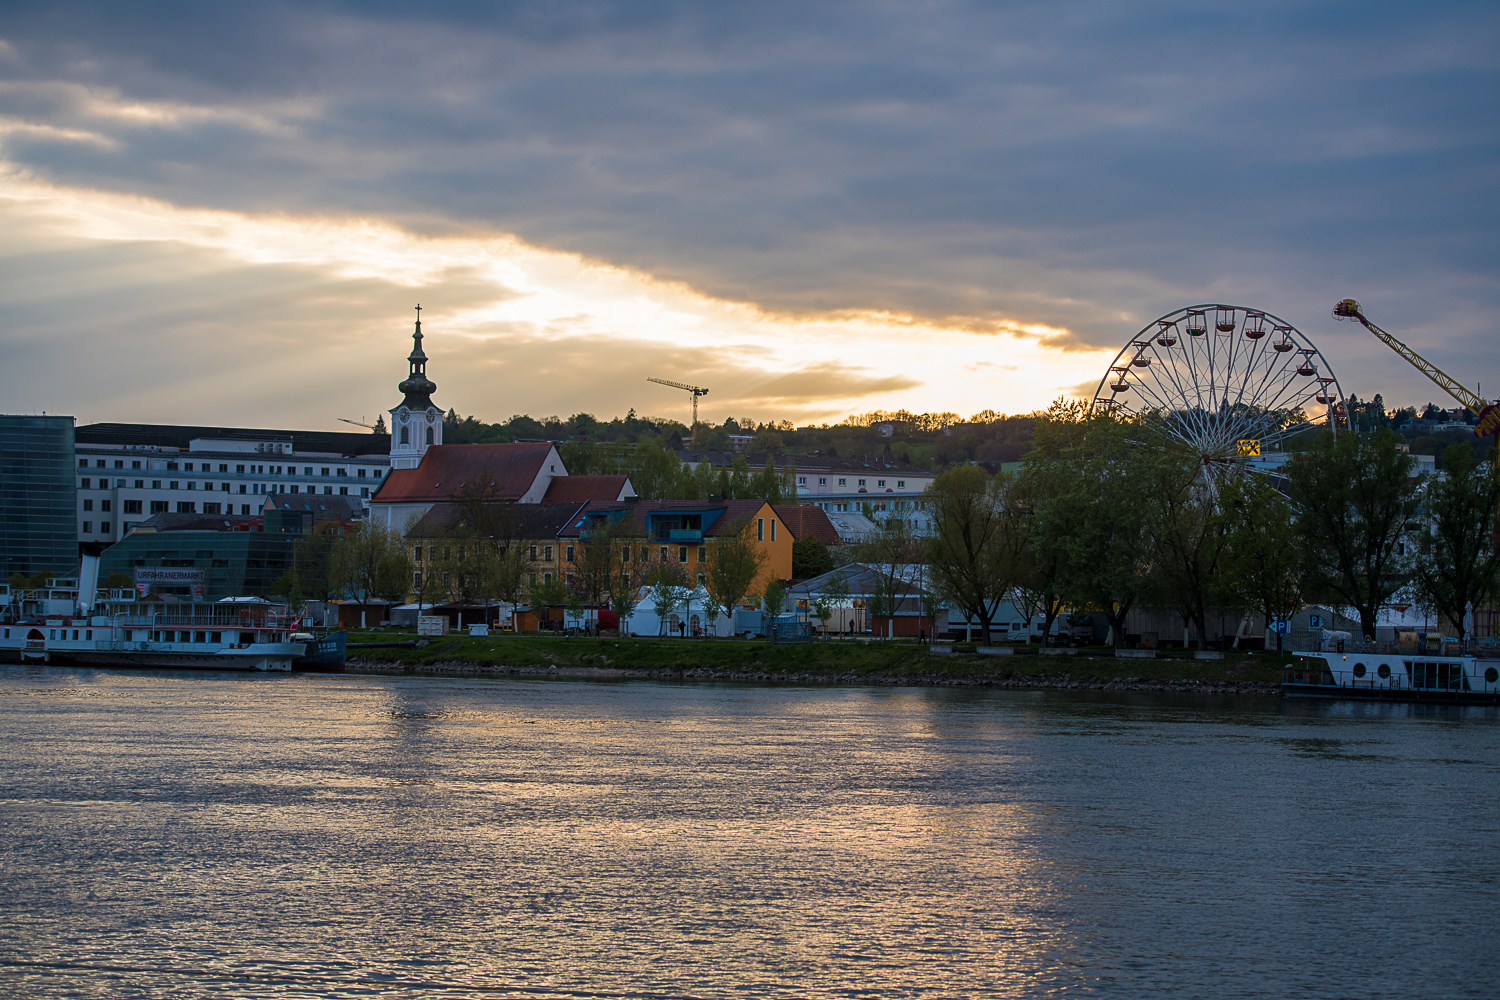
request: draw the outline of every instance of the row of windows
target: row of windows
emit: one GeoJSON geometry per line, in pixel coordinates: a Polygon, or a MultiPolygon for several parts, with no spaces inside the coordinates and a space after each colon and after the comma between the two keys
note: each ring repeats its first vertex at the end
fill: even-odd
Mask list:
{"type": "MultiPolygon", "coordinates": [[[[319,488],[313,484],[239,484],[238,493],[243,494],[317,494],[319,488]]],[[[183,489],[194,491],[200,489],[197,481],[167,481],[167,489],[174,490],[183,489]]],[[[335,486],[326,485],[322,487],[322,495],[334,495],[335,486]]],[[[204,481],[201,485],[203,491],[213,492],[215,487],[213,483],[204,481]]],[[[163,488],[163,481],[151,480],[149,488],[158,490],[163,488]]],[[[133,480],[133,486],[137,489],[146,489],[146,480],[133,480]]],[[[339,486],[337,495],[350,496],[350,487],[339,486]]],[[[231,492],[231,484],[226,482],[218,484],[221,492],[231,492]]],[[[90,490],[92,479],[84,478],[81,482],[81,488],[90,490]]],[[[99,479],[99,489],[110,489],[108,479],[99,479]]],[[[127,488],[127,480],[121,479],[115,481],[115,488],[127,488]]],[[[370,487],[360,487],[360,497],[370,496],[370,487]]],[[[90,510],[92,501],[85,498],[83,510],[90,510]]],[[[107,510],[109,501],[104,499],[102,509],[107,510]]]]}
{"type": "MultiPolygon", "coordinates": [[[[243,474],[297,475],[296,466],[273,466],[236,464],[235,473],[243,474]]],[[[195,471],[195,463],[169,461],[165,463],[165,471],[195,471]]],[[[319,475],[326,476],[348,477],[348,468],[320,467],[319,475]]],[[[380,478],[383,474],[383,469],[356,468],[356,478],[380,478]]],[[[200,472],[211,472],[213,463],[203,462],[197,464],[200,472]]],[[[314,476],[314,467],[304,465],[302,475],[314,476]]],[[[229,463],[218,463],[218,472],[228,474],[229,463]]],[[[79,469],[90,468],[90,459],[79,459],[79,469]]],[[[95,460],[94,467],[102,469],[107,467],[104,459],[95,460]]],[[[124,460],[116,460],[113,464],[114,469],[125,469],[124,460]]],[[[141,461],[132,461],[131,468],[137,470],[143,469],[141,461]]],[[[84,488],[88,488],[86,479],[84,488]]],[[[101,484],[107,481],[101,478],[101,484]]]]}
{"type": "MultiPolygon", "coordinates": [[[[807,477],[801,475],[798,479],[798,486],[807,486],[807,477]]],[[[896,480],[896,489],[906,489],[905,480],[896,480]]],[[[828,482],[827,477],[818,477],[817,485],[826,486],[828,482]]],[[[847,478],[838,478],[837,486],[843,487],[847,486],[847,478]]],[[[877,488],[884,488],[888,482],[884,479],[878,479],[877,488]]],[[[857,479],[857,486],[866,487],[867,479],[857,479]]]]}

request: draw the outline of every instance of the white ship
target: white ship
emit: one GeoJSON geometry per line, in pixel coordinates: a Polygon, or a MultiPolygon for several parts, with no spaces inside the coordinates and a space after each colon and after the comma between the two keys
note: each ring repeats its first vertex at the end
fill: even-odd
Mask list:
{"type": "Polygon", "coordinates": [[[1334,641],[1332,649],[1295,652],[1303,666],[1287,670],[1281,690],[1288,696],[1347,699],[1484,704],[1500,704],[1500,650],[1462,651],[1455,642],[1425,643],[1358,643],[1334,641]]]}

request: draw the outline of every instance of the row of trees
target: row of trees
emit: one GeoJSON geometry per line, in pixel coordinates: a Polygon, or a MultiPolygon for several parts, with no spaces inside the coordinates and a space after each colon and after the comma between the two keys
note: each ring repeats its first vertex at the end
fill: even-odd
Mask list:
{"type": "Polygon", "coordinates": [[[1283,482],[1256,476],[1217,479],[1158,426],[1124,422],[1075,402],[1059,402],[1038,420],[1023,472],[991,476],[977,466],[959,467],[940,474],[927,497],[936,532],[926,555],[935,592],[988,630],[1002,601],[1014,600],[1023,614],[1044,616],[1047,628],[1063,606],[1103,613],[1118,646],[1131,608],[1171,609],[1206,642],[1210,610],[1228,607],[1270,623],[1315,600],[1354,609],[1365,635],[1373,638],[1378,611],[1396,601],[1426,607],[1461,628],[1466,608],[1482,606],[1496,596],[1500,562],[1492,536],[1500,490],[1493,472],[1462,446],[1443,454],[1446,477],[1423,481],[1393,431],[1323,438],[1287,465],[1283,482]]]}

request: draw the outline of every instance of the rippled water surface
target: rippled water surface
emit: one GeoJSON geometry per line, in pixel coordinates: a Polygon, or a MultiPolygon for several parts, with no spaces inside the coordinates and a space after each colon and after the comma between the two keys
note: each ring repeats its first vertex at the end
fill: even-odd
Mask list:
{"type": "Polygon", "coordinates": [[[0,667],[0,994],[8,996],[964,996],[1401,997],[1497,995],[1500,721],[1493,710],[1063,694],[311,676],[116,673],[0,667]]]}

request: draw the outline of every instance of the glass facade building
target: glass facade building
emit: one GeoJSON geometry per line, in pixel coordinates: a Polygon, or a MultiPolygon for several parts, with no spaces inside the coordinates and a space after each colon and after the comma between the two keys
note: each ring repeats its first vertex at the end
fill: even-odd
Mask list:
{"type": "Polygon", "coordinates": [[[70,416],[0,415],[0,581],[16,573],[28,576],[41,572],[71,577],[78,563],[77,489],[74,472],[75,460],[74,419],[70,416]]]}
{"type": "MultiPolygon", "coordinates": [[[[271,596],[273,584],[292,566],[293,546],[300,534],[254,531],[173,530],[166,531],[137,530],[103,552],[98,573],[101,581],[113,573],[123,573],[139,584],[152,577],[137,570],[175,569],[199,571],[204,589],[202,600],[213,601],[232,596],[271,596]]],[[[189,584],[149,584],[149,592],[189,600],[193,597],[189,584]]]]}

